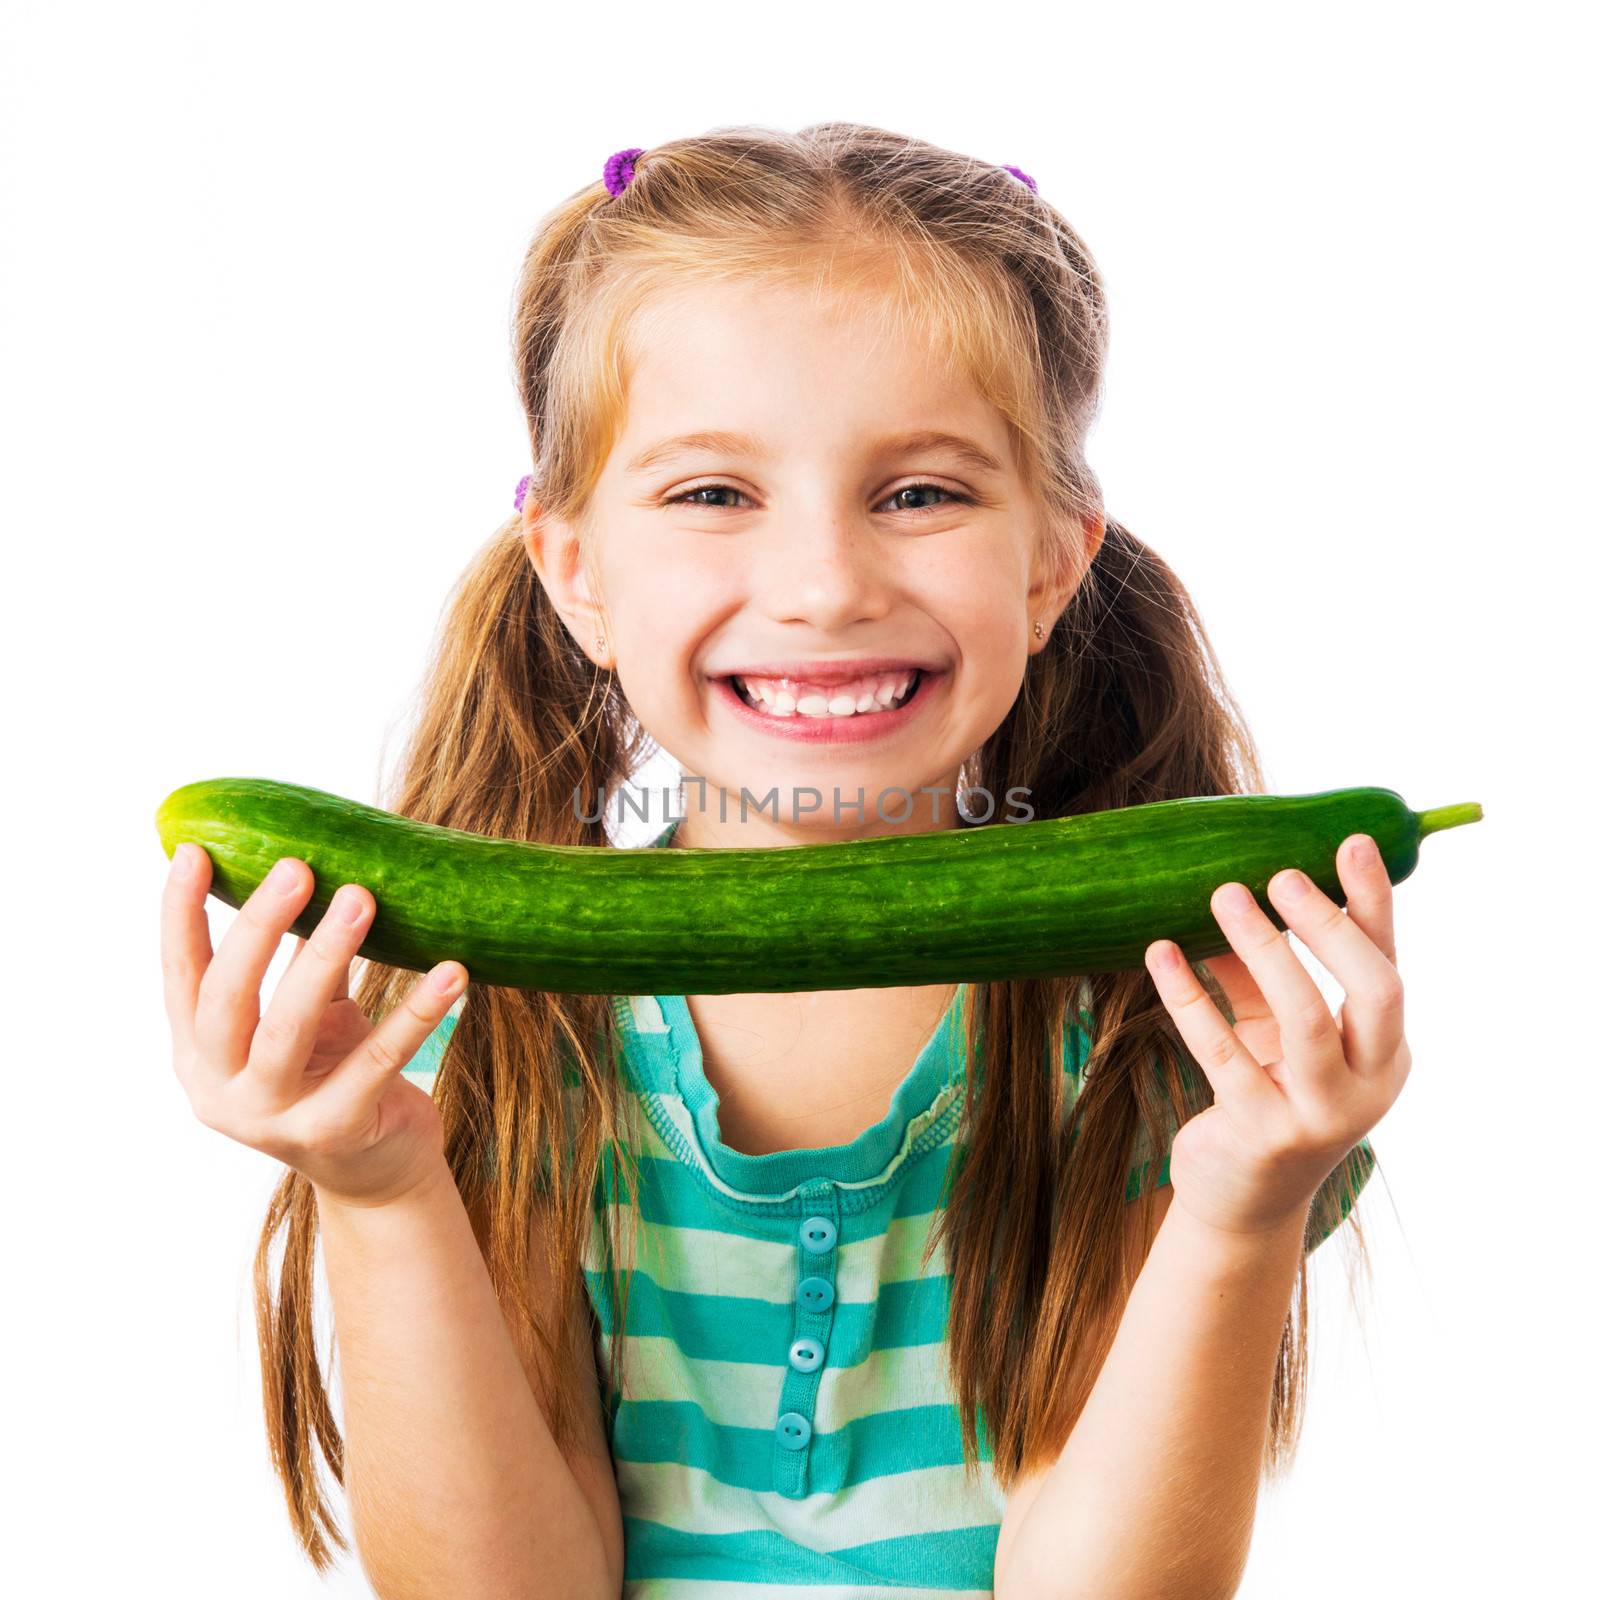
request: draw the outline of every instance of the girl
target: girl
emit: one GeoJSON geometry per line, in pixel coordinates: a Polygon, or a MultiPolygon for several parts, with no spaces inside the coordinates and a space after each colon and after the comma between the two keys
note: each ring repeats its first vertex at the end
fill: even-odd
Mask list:
{"type": "MultiPolygon", "coordinates": [[[[203,1121],[286,1162],[256,1254],[256,1299],[271,1447],[298,1537],[319,1571],[345,1543],[320,1493],[313,1441],[348,1494],[361,1561],[379,1594],[1176,1596],[1233,1593],[1244,1568],[1259,1481],[1291,1461],[1306,1370],[1307,1255],[1341,1223],[1375,1163],[1367,1138],[1408,1074],[1387,873],[1358,835],[1338,855],[1347,912],[1289,869],[1268,887],[1274,908],[1347,990],[1337,1020],[1276,926],[1241,884],[1219,884],[1211,907],[1233,950],[1202,964],[1158,939],[1141,970],[1096,976],[788,994],[590,996],[474,987],[457,961],[422,977],[368,963],[352,999],[347,971],[376,905],[365,887],[346,885],[260,1015],[260,977],[314,885],[307,863],[290,859],[249,898],[213,959],[204,914],[210,862],[194,845],[176,852],[162,912],[176,1067],[203,1121]],[[323,1384],[311,1313],[318,1236],[333,1304],[350,1458],[323,1384]]],[[[1084,452],[1107,347],[1103,286],[1089,251],[1026,174],[871,127],[829,122],[793,134],[744,126],[620,153],[542,223],[518,283],[514,351],[536,469],[455,596],[390,810],[483,835],[606,847],[602,804],[658,745],[691,774],[654,847],[780,846],[917,829],[1066,814],[1263,787],[1257,755],[1185,589],[1158,556],[1105,513],[1084,452]]]]}

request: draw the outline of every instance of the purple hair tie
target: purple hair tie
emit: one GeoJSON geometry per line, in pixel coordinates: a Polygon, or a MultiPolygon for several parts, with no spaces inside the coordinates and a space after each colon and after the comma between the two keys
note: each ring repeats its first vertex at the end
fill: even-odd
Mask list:
{"type": "Polygon", "coordinates": [[[1012,174],[1024,183],[1036,193],[1038,187],[1036,181],[1029,175],[1016,166],[1012,165],[1005,165],[1003,169],[1012,174]]]}
{"type": "Polygon", "coordinates": [[[605,186],[611,195],[619,195],[634,178],[634,159],[645,152],[643,147],[620,150],[607,159],[603,174],[605,186]]]}
{"type": "Polygon", "coordinates": [[[516,510],[521,511],[530,485],[532,481],[532,474],[522,476],[517,485],[514,503],[516,510]]]}

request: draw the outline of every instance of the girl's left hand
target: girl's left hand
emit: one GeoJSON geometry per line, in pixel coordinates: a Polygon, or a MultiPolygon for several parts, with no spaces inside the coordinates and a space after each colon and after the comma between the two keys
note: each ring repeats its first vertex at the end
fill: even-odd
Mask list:
{"type": "Polygon", "coordinates": [[[1171,1150],[1172,1201],[1217,1230],[1239,1234],[1272,1231],[1304,1217],[1320,1184],[1391,1107],[1410,1072],[1411,1056],[1403,1031],[1403,991],[1395,960],[1391,882],[1369,836],[1351,835],[1342,842],[1335,863],[1349,906],[1343,910],[1294,868],[1278,872],[1268,884],[1267,895],[1278,914],[1346,990],[1337,1019],[1287,940],[1241,883],[1222,884],[1211,898],[1212,912],[1236,953],[1204,958],[1234,1009],[1235,1025],[1230,1028],[1174,942],[1164,939],[1148,946],[1145,959],[1160,997],[1214,1091],[1215,1103],[1178,1129],[1171,1150]]]}

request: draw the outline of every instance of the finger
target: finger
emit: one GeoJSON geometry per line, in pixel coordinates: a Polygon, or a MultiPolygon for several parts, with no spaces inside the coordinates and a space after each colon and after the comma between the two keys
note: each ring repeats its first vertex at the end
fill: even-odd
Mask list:
{"type": "Polygon", "coordinates": [[[172,1033],[175,1069],[186,1091],[191,1090],[191,1074],[195,1059],[194,1023],[199,987],[213,953],[205,902],[211,876],[210,856],[197,845],[182,843],[174,849],[162,896],[160,926],[160,952],[163,977],[164,1001],[172,1033]]]}
{"type": "MultiPolygon", "coordinates": [[[[1288,869],[1273,876],[1267,891],[1283,918],[1344,989],[1342,1053],[1349,1068],[1358,1073],[1376,1073],[1389,1067],[1403,1036],[1403,993],[1396,968],[1360,926],[1303,874],[1288,869]]],[[[1347,852],[1341,850],[1340,871],[1348,894],[1350,885],[1345,876],[1356,872],[1347,852]]]]}
{"type": "Polygon", "coordinates": [[[462,963],[451,960],[437,965],[410,987],[396,1005],[308,1099],[325,1110],[329,1118],[343,1124],[358,1123],[415,1055],[465,988],[469,975],[462,963]]]}
{"type": "Polygon", "coordinates": [[[1222,989],[1232,1012],[1234,1025],[1248,1021],[1271,1020],[1271,1010],[1250,972],[1238,955],[1232,951],[1207,957],[1194,963],[1196,969],[1203,967],[1215,978],[1222,989]]]}
{"type": "Polygon", "coordinates": [[[200,984],[195,1020],[195,1039],[200,1050],[232,1074],[244,1068],[260,1016],[260,992],[264,976],[285,934],[305,906],[315,885],[313,876],[305,861],[285,856],[242,904],[200,984]]]}
{"type": "Polygon", "coordinates": [[[341,885],[309,938],[296,940],[298,946],[252,1036],[246,1070],[269,1106],[278,1110],[294,1102],[302,1090],[304,1070],[326,1011],[367,931],[376,904],[370,892],[359,884],[341,885]]]}
{"type": "MultiPolygon", "coordinates": [[[[1277,1021],[1287,1075],[1315,1093],[1334,1087],[1348,1070],[1340,1045],[1340,1036],[1331,1011],[1312,977],[1291,947],[1285,934],[1262,909],[1246,886],[1234,881],[1220,886],[1211,898],[1212,913],[1258,983],[1277,1021]]],[[[1281,894],[1287,874],[1280,873],[1274,880],[1281,894]]]]}
{"type": "Polygon", "coordinates": [[[1396,956],[1393,917],[1393,886],[1374,841],[1367,835],[1352,835],[1341,844],[1337,863],[1339,879],[1346,892],[1348,913],[1392,965],[1396,965],[1396,956]],[[1363,844],[1370,855],[1370,860],[1361,853],[1363,844]]]}
{"type": "MultiPolygon", "coordinates": [[[[336,1000],[349,998],[349,968],[348,964],[340,968],[339,977],[332,996],[336,1000]]],[[[307,941],[296,934],[294,941],[294,948],[287,966],[291,969],[307,941]]]]}
{"type": "Polygon", "coordinates": [[[1281,1101],[1281,1091],[1242,1043],[1205,990],[1176,942],[1160,939],[1149,946],[1145,953],[1146,965],[1160,997],[1194,1059],[1204,1071],[1216,1098],[1247,1119],[1265,1121],[1281,1101]]]}
{"type": "Polygon", "coordinates": [[[1373,1073],[1390,1063],[1403,1035],[1402,994],[1398,972],[1365,932],[1336,904],[1304,875],[1292,869],[1274,875],[1267,892],[1285,921],[1345,990],[1341,1054],[1349,1070],[1373,1073]]]}

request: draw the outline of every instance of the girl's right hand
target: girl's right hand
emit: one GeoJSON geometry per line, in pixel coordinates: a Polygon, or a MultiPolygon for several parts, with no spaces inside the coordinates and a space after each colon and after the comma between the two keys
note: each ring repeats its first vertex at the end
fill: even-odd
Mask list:
{"type": "Polygon", "coordinates": [[[394,1200],[448,1169],[433,1096],[400,1074],[454,1002],[467,977],[461,962],[447,961],[421,977],[375,1028],[348,995],[349,967],[375,911],[373,896],[362,885],[344,884],[308,941],[301,940],[263,1016],[259,1004],[260,984],[282,938],[309,900],[315,879],[304,861],[285,857],[245,901],[213,960],[205,902],[213,869],[208,854],[196,844],[180,844],[174,852],[162,902],[161,954],[176,1073],[201,1123],[289,1165],[311,1180],[321,1195],[352,1205],[375,1206],[394,1200]]]}

